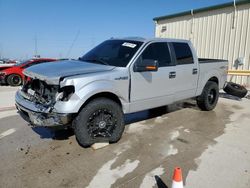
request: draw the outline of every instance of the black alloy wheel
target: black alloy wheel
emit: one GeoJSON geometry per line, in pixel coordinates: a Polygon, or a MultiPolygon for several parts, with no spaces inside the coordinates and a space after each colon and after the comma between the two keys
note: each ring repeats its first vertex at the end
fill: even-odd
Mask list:
{"type": "Polygon", "coordinates": [[[87,147],[95,143],[102,142],[111,142],[109,143],[117,142],[121,137],[125,127],[124,122],[124,117],[122,109],[120,105],[116,102],[110,99],[101,97],[103,98],[98,98],[94,99],[87,104],[82,109],[76,117],[73,122],[73,126],[76,138],[79,144],[84,147],[87,147]]]}
{"type": "Polygon", "coordinates": [[[92,138],[96,138],[101,137],[109,138],[113,134],[113,130],[114,130],[117,124],[117,120],[115,116],[114,118],[114,114],[111,110],[105,109],[100,109],[91,114],[87,122],[88,133],[90,134],[92,138]]]}
{"type": "Polygon", "coordinates": [[[219,95],[219,88],[217,83],[212,81],[208,81],[205,86],[203,90],[201,95],[197,97],[196,102],[197,100],[197,104],[200,109],[205,111],[209,111],[214,109],[218,101],[219,95]]]}
{"type": "Polygon", "coordinates": [[[211,89],[209,93],[208,94],[208,101],[210,105],[211,103],[211,105],[215,102],[216,96],[216,90],[215,89],[211,89]]]}

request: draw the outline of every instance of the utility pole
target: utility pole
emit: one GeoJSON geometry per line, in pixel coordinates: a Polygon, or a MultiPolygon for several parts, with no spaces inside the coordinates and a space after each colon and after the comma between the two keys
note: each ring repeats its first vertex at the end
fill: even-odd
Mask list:
{"type": "Polygon", "coordinates": [[[1,45],[0,43],[0,59],[2,59],[3,53],[2,43],[1,45]]]}

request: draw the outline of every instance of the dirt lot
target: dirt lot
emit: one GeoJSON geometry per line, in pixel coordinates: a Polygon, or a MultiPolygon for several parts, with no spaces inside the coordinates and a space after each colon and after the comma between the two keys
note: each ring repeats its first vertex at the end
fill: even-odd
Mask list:
{"type": "Polygon", "coordinates": [[[14,106],[13,99],[15,89],[1,87],[0,92],[1,99],[0,106],[0,177],[1,187],[99,187],[103,188],[110,187],[171,187],[171,177],[175,166],[180,166],[183,172],[185,187],[202,188],[218,187],[223,188],[250,188],[250,136],[250,99],[237,100],[220,98],[217,108],[210,112],[202,112],[190,101],[183,103],[171,105],[165,113],[161,111],[153,113],[146,111],[128,115],[126,117],[127,126],[122,139],[117,143],[95,151],[90,148],[85,149],[80,147],[76,142],[72,131],[60,130],[55,131],[43,128],[30,128],[26,122],[13,110],[4,107],[14,106]]]}

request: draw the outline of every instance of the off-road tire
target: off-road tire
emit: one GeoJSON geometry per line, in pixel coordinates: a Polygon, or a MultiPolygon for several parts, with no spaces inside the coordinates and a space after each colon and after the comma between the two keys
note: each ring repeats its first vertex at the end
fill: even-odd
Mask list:
{"type": "Polygon", "coordinates": [[[197,104],[200,109],[204,111],[209,111],[214,109],[218,101],[219,95],[219,90],[218,85],[217,83],[212,81],[208,81],[205,86],[203,90],[201,95],[197,97],[197,104]]]}
{"type": "Polygon", "coordinates": [[[92,144],[100,142],[106,142],[113,143],[118,141],[121,137],[125,127],[124,121],[124,117],[121,106],[119,104],[112,100],[107,98],[98,98],[91,101],[84,107],[82,109],[74,120],[73,123],[74,132],[76,137],[77,142],[82,146],[85,147],[91,146],[92,144]],[[116,121],[115,128],[114,128],[110,137],[102,137],[94,138],[90,135],[88,125],[88,121],[92,114],[101,109],[107,109],[110,113],[111,111],[114,118],[115,116],[116,121]]]}
{"type": "Polygon", "coordinates": [[[245,97],[248,92],[246,88],[245,87],[238,84],[232,82],[228,82],[224,89],[223,90],[228,94],[241,98],[245,97]]]}
{"type": "Polygon", "coordinates": [[[20,75],[16,74],[12,74],[8,76],[7,79],[7,84],[11,86],[18,86],[22,84],[22,77],[20,75]]]}

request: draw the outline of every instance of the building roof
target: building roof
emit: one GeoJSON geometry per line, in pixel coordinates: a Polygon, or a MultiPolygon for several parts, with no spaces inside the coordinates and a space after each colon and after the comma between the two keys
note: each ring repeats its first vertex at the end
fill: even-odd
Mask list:
{"type": "MultiPolygon", "coordinates": [[[[219,9],[227,7],[234,6],[234,2],[228,2],[230,3],[226,3],[212,6],[200,8],[199,9],[195,9],[187,11],[177,13],[163,16],[153,18],[154,21],[159,21],[164,19],[168,19],[182,16],[191,15],[191,13],[195,14],[196,13],[205,12],[207,11],[219,9]]],[[[239,0],[237,1],[236,2],[236,6],[239,5],[246,4],[250,3],[250,0],[239,0]]]]}

